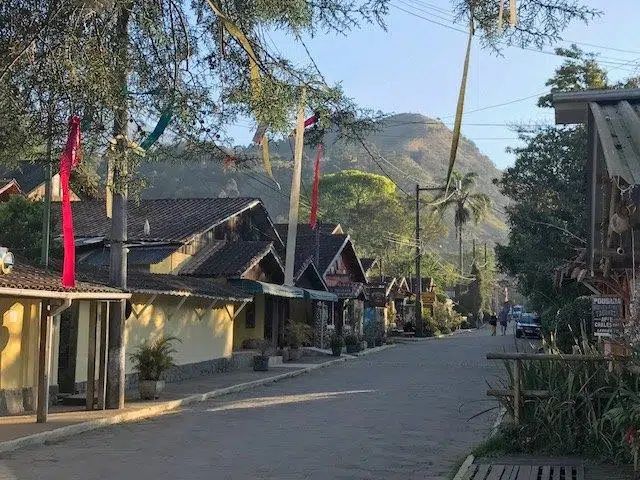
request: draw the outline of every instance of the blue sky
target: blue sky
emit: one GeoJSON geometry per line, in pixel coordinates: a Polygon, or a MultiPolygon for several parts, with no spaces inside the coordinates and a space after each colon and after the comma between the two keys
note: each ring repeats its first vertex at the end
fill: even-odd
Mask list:
{"type": "MultiPolygon", "coordinates": [[[[344,37],[333,35],[320,35],[307,41],[307,45],[329,83],[341,82],[346,93],[362,106],[391,113],[414,112],[440,118],[451,124],[456,104],[466,40],[466,35],[409,14],[398,7],[442,23],[451,17],[449,0],[391,0],[387,32],[368,25],[344,37]]],[[[544,83],[562,62],[562,58],[516,48],[504,49],[502,58],[491,51],[481,49],[478,42],[474,42],[470,66],[465,111],[503,103],[544,92],[544,83]]],[[[611,71],[609,78],[613,80],[639,73],[632,66],[640,64],[640,32],[637,27],[640,5],[636,0],[583,0],[590,6],[603,11],[605,15],[588,25],[574,24],[562,35],[567,40],[600,45],[629,52],[579,45],[583,49],[597,53],[611,71]],[[625,62],[630,65],[618,66],[625,62]]],[[[504,124],[554,121],[552,110],[536,108],[536,98],[464,115],[463,134],[475,142],[481,151],[490,157],[500,169],[513,164],[513,156],[504,152],[507,146],[516,145],[515,134],[504,124]]],[[[304,52],[282,36],[272,35],[273,46],[302,62],[306,59],[304,52]]],[[[236,127],[229,132],[239,141],[249,140],[248,128],[236,127]]],[[[569,42],[560,42],[558,46],[569,46],[569,42]]],[[[545,47],[549,51],[556,47],[545,47]]]]}

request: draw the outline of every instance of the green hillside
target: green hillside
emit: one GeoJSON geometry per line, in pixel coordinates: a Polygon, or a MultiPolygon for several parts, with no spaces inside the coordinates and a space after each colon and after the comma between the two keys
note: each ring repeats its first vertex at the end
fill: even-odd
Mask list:
{"type": "MultiPolygon", "coordinates": [[[[422,115],[405,113],[389,117],[378,131],[364,138],[372,156],[360,145],[326,141],[326,153],[321,173],[330,173],[345,169],[359,169],[379,174],[384,172],[409,194],[413,194],[416,183],[433,185],[441,183],[446,174],[452,131],[441,123],[422,115]]],[[[288,209],[288,200],[291,177],[293,141],[271,142],[271,151],[275,177],[281,189],[259,169],[224,172],[221,165],[209,161],[148,163],[142,166],[142,172],[147,182],[145,197],[253,196],[262,198],[273,217],[278,220],[285,220],[288,209]]],[[[462,172],[474,171],[479,174],[478,190],[487,193],[493,200],[498,210],[502,210],[506,202],[491,181],[502,175],[489,158],[481,154],[473,142],[463,138],[460,143],[456,168],[462,172]]],[[[484,224],[477,227],[467,238],[492,244],[506,238],[506,228],[501,215],[495,212],[484,224]]],[[[303,202],[309,202],[314,150],[306,149],[303,163],[303,202]]],[[[438,249],[445,251],[454,251],[453,231],[438,249]]]]}

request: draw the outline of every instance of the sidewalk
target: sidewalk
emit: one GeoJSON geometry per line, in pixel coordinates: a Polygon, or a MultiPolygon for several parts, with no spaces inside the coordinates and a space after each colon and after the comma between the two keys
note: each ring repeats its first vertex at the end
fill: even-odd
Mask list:
{"type": "MultiPolygon", "coordinates": [[[[288,363],[282,366],[270,367],[269,372],[255,372],[251,370],[239,370],[167,384],[161,400],[151,401],[142,401],[136,398],[137,392],[129,392],[125,408],[121,410],[100,410],[88,411],[81,407],[69,407],[57,406],[51,408],[47,424],[35,423],[35,415],[27,415],[0,417],[0,453],[6,452],[32,445],[36,445],[55,441],[84,432],[120,423],[130,422],[174,412],[183,406],[250,389],[307,373],[320,368],[354,359],[356,357],[344,355],[338,358],[326,357],[304,357],[300,363],[288,363]]],[[[365,353],[374,353],[394,346],[386,345],[371,349],[365,353]]]]}

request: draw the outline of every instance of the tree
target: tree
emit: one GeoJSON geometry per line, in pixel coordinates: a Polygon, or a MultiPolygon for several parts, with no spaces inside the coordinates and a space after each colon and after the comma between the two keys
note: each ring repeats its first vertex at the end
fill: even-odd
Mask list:
{"type": "Polygon", "coordinates": [[[11,197],[8,201],[0,203],[0,245],[7,247],[20,258],[36,263],[39,259],[42,239],[41,224],[43,202],[35,202],[16,195],[11,197]]]}
{"type": "Polygon", "coordinates": [[[453,191],[442,195],[436,199],[437,209],[442,214],[452,210],[454,215],[454,224],[456,228],[457,237],[459,241],[459,270],[461,275],[464,275],[463,252],[463,236],[464,228],[472,219],[476,225],[487,216],[492,205],[491,199],[484,193],[473,192],[476,183],[477,173],[473,172],[469,172],[463,175],[455,170],[452,175],[452,185],[455,187],[453,191]]]}
{"type": "MultiPolygon", "coordinates": [[[[356,246],[363,256],[372,256],[381,260],[386,273],[405,275],[414,260],[413,252],[415,248],[413,207],[407,199],[400,195],[395,184],[387,177],[358,170],[344,170],[337,173],[326,175],[321,178],[319,191],[320,195],[319,203],[322,222],[339,222],[353,238],[356,246]]],[[[423,227],[423,242],[444,233],[438,217],[425,211],[422,217],[423,227]]]]}
{"type": "MultiPolygon", "coordinates": [[[[518,278],[519,289],[530,301],[532,307],[541,312],[548,310],[555,312],[560,306],[585,292],[579,284],[573,283],[557,291],[554,285],[555,269],[574,259],[586,245],[587,231],[587,185],[584,172],[587,155],[586,131],[583,126],[570,127],[554,126],[519,131],[519,137],[526,145],[509,150],[517,156],[514,166],[507,169],[497,182],[503,194],[511,198],[513,202],[506,208],[510,225],[509,244],[496,246],[496,253],[500,268],[518,278]]],[[[569,51],[571,58],[565,61],[547,83],[555,91],[577,90],[632,86],[636,79],[612,85],[594,57],[572,46],[569,51]]],[[[543,108],[551,106],[549,95],[540,98],[538,105],[543,108]]]]}

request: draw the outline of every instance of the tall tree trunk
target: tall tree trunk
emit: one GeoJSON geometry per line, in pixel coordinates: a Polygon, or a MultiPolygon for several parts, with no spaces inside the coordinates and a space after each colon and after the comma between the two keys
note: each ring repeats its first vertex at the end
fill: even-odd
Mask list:
{"type": "Polygon", "coordinates": [[[462,225],[460,225],[458,234],[459,240],[459,267],[460,275],[464,275],[464,271],[463,250],[463,229],[462,225]]]}
{"type": "MultiPolygon", "coordinates": [[[[128,106],[127,89],[129,65],[128,50],[130,41],[128,27],[133,1],[127,1],[120,5],[117,15],[115,37],[112,49],[115,57],[115,75],[117,99],[114,109],[114,121],[113,136],[118,140],[114,159],[113,206],[110,241],[110,281],[115,287],[126,288],[127,278],[127,256],[126,252],[127,230],[127,181],[128,157],[127,139],[128,129],[128,106]]],[[[124,408],[125,364],[125,353],[123,344],[125,301],[118,301],[113,304],[110,310],[109,329],[106,408],[115,409],[124,408]]]]}

